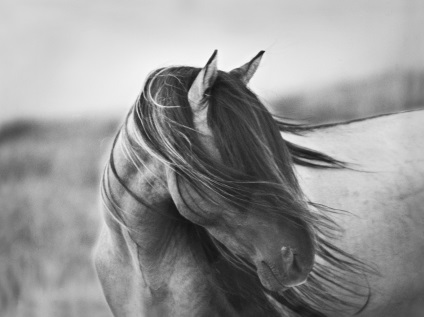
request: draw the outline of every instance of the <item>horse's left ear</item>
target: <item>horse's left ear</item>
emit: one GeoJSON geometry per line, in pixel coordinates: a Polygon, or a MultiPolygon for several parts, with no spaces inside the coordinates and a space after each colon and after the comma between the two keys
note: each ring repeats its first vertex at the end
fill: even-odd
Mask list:
{"type": "Polygon", "coordinates": [[[229,73],[236,76],[246,84],[248,84],[251,78],[252,78],[256,71],[260,63],[262,57],[265,52],[266,51],[260,51],[252,60],[240,67],[232,70],[229,73]]]}
{"type": "Polygon", "coordinates": [[[213,85],[216,79],[218,74],[217,63],[217,51],[216,49],[206,64],[201,70],[195,79],[188,92],[188,99],[193,111],[195,114],[204,108],[204,103],[207,97],[206,93],[213,85]]]}

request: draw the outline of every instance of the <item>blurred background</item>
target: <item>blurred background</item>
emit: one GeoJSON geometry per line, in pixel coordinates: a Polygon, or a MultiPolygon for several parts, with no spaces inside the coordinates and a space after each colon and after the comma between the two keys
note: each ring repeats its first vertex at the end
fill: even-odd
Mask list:
{"type": "Polygon", "coordinates": [[[108,311],[91,263],[90,254],[97,236],[100,222],[98,187],[100,173],[117,126],[136,97],[147,74],[155,68],[174,64],[203,66],[214,49],[219,49],[219,69],[229,70],[246,62],[262,49],[267,52],[250,86],[274,113],[314,123],[339,121],[424,106],[424,2],[420,0],[263,0],[259,1],[195,0],[0,0],[0,316],[108,316],[108,311]]]}

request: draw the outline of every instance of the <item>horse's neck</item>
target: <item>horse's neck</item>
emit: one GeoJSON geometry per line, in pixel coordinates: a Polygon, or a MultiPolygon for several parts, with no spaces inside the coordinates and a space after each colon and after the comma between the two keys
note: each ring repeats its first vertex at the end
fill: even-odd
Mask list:
{"type": "MultiPolygon", "coordinates": [[[[142,287],[149,295],[149,300],[156,310],[160,307],[161,314],[177,316],[200,315],[232,316],[236,314],[214,283],[211,270],[193,226],[179,215],[169,193],[166,183],[167,178],[165,166],[143,150],[138,148],[137,155],[140,159],[130,155],[120,132],[112,154],[114,159],[116,171],[127,188],[121,186],[110,170],[108,174],[109,187],[113,190],[114,207],[129,229],[122,230],[122,223],[119,228],[110,215],[106,216],[107,221],[115,227],[117,231],[124,231],[123,248],[128,248],[133,258],[134,268],[138,273],[133,276],[141,275],[142,287]]],[[[141,294],[147,293],[140,290],[141,294]]]]}
{"type": "MultiPolygon", "coordinates": [[[[256,301],[248,301],[240,296],[238,287],[251,288],[251,278],[242,271],[237,271],[216,255],[207,255],[213,257],[214,268],[206,254],[214,251],[205,251],[204,241],[208,239],[205,232],[183,218],[178,212],[172,200],[167,185],[167,172],[165,166],[141,148],[136,151],[140,160],[130,155],[121,133],[118,137],[113,153],[117,173],[125,183],[126,190],[115,181],[112,187],[115,188],[114,196],[121,215],[130,229],[127,234],[126,243],[141,274],[144,288],[148,289],[153,299],[160,306],[165,307],[166,314],[176,316],[198,315],[219,316],[255,316],[263,314],[266,309],[263,302],[259,308],[257,302],[267,300],[257,298],[256,301]],[[222,288],[229,289],[227,294],[222,288]],[[225,276],[225,284],[221,279],[225,276]],[[220,277],[215,276],[219,271],[220,277]],[[133,198],[134,193],[138,199],[133,198]]],[[[275,311],[267,311],[267,316],[274,316],[275,311]]],[[[129,132],[135,127],[130,125],[129,132]]],[[[110,177],[109,181],[113,182],[114,177],[110,177]]]]}

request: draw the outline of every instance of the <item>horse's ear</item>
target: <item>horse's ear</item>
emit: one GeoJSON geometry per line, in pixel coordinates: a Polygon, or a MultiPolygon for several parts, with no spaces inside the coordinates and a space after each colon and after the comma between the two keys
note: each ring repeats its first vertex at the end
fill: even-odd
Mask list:
{"type": "Polygon", "coordinates": [[[248,84],[251,78],[252,78],[256,71],[260,63],[262,57],[265,52],[266,51],[260,51],[252,60],[240,67],[232,70],[230,74],[234,75],[244,82],[246,84],[248,84]]]}
{"type": "Polygon", "coordinates": [[[195,79],[188,92],[188,98],[194,114],[195,114],[204,108],[203,106],[207,96],[206,94],[208,90],[212,87],[216,79],[218,74],[217,63],[217,50],[215,50],[210,58],[206,64],[201,70],[195,79]]]}

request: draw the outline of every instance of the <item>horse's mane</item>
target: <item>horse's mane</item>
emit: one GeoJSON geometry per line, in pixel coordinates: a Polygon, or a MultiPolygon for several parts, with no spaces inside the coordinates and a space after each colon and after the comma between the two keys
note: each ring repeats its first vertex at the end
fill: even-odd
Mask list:
{"type": "MultiPolygon", "coordinates": [[[[370,267],[330,242],[342,231],[327,214],[342,212],[310,201],[302,193],[293,170],[293,163],[316,168],[342,169],[348,167],[345,163],[325,154],[283,140],[279,131],[298,133],[310,128],[304,125],[288,123],[281,118],[273,117],[254,93],[249,90],[242,82],[231,75],[220,71],[215,83],[209,92],[208,123],[213,133],[214,139],[223,161],[217,163],[205,152],[193,123],[193,116],[187,97],[187,92],[200,69],[191,67],[170,67],[157,70],[149,76],[141,93],[120,132],[128,150],[128,164],[142,164],[142,155],[150,154],[174,170],[178,177],[180,189],[185,186],[196,188],[205,199],[211,199],[207,191],[212,191],[228,204],[241,209],[247,204],[259,207],[262,217],[277,217],[297,223],[306,223],[308,230],[315,234],[317,254],[324,262],[316,263],[307,283],[290,289],[281,294],[270,292],[263,287],[252,264],[230,251],[213,237],[202,227],[190,223],[177,213],[172,213],[194,237],[193,241],[200,241],[203,253],[216,275],[217,286],[223,290],[234,307],[242,306],[243,301],[256,301],[258,307],[269,316],[278,314],[268,297],[302,316],[325,316],[318,310],[364,308],[370,297],[367,285],[352,285],[350,277],[371,271],[370,267]],[[341,296],[330,291],[334,286],[347,292],[341,296]],[[128,131],[128,120],[132,120],[136,129],[128,131]],[[357,308],[358,298],[366,303],[357,308]],[[239,283],[231,283],[235,278],[239,283]]],[[[117,172],[112,152],[109,164],[110,169],[126,191],[141,204],[150,206],[140,195],[131,191],[125,181],[117,172]]],[[[115,205],[107,183],[105,173],[102,189],[104,198],[109,205],[115,205]]],[[[113,216],[126,226],[129,226],[116,207],[113,216]]],[[[189,206],[193,212],[199,212],[195,207],[189,206]]]]}

